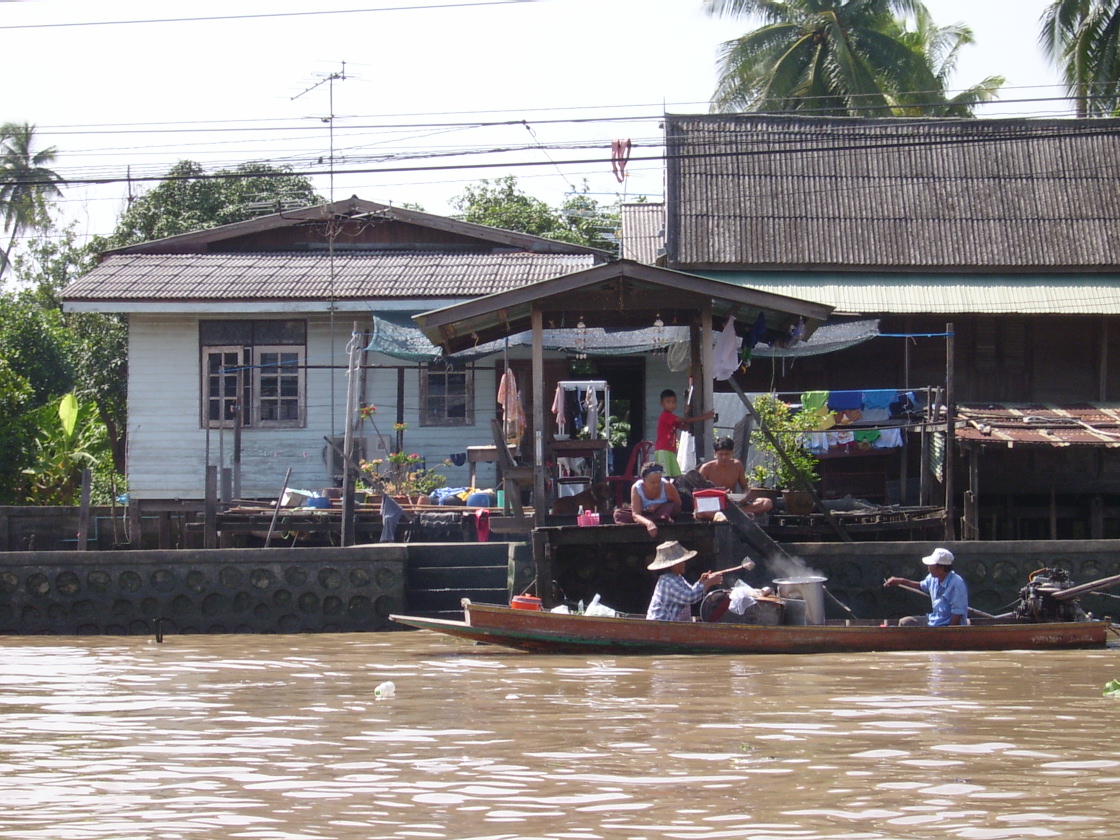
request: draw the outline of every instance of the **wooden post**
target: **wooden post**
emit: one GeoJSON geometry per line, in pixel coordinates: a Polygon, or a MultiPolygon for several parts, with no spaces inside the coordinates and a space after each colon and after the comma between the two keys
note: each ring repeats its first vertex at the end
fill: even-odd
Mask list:
{"type": "Polygon", "coordinates": [[[232,466],[233,470],[232,487],[232,498],[241,499],[241,471],[243,414],[245,406],[243,400],[243,379],[244,371],[239,368],[237,376],[237,395],[234,406],[234,422],[232,466]]]}
{"type": "Polygon", "coordinates": [[[1107,316],[1103,316],[1101,322],[1101,330],[1099,360],[1099,399],[1102,403],[1107,400],[1108,358],[1109,332],[1109,324],[1107,316]]]}
{"type": "Polygon", "coordinates": [[[980,446],[969,446],[967,450],[969,454],[969,487],[965,495],[965,502],[961,538],[966,539],[979,539],[980,530],[979,505],[979,474],[978,463],[981,450],[980,446]]]}
{"type": "MultiPolygon", "coordinates": [[[[714,382],[712,373],[714,366],[712,314],[712,307],[710,299],[702,305],[700,313],[700,363],[698,373],[698,380],[694,380],[694,392],[701,395],[698,412],[702,413],[711,409],[714,403],[714,382]]],[[[693,433],[697,466],[705,462],[713,449],[713,433],[714,424],[709,419],[695,425],[693,433]]]]}
{"type": "Polygon", "coordinates": [[[92,477],[91,471],[87,468],[82,470],[78,529],[77,534],[77,550],[86,551],[88,547],[88,538],[90,511],[90,500],[92,477]]]}
{"type": "Polygon", "coordinates": [[[1104,504],[1102,494],[1095,494],[1090,501],[1090,519],[1091,525],[1090,538],[1095,540],[1104,539],[1104,504]]]}
{"type": "Polygon", "coordinates": [[[534,522],[537,527],[545,526],[548,508],[547,487],[546,481],[547,469],[545,458],[544,431],[545,425],[545,406],[547,397],[544,393],[543,315],[538,305],[534,304],[531,313],[532,341],[533,415],[533,451],[534,455],[533,476],[533,492],[534,522]]]}
{"type": "Polygon", "coordinates": [[[141,506],[139,500],[134,499],[130,499],[128,511],[129,521],[129,530],[130,548],[135,549],[141,549],[143,545],[141,506]]]}
{"type": "Polygon", "coordinates": [[[956,448],[955,435],[955,402],[954,379],[955,356],[954,349],[954,324],[949,322],[946,326],[946,389],[945,394],[946,424],[944,478],[946,518],[945,523],[945,540],[954,540],[956,536],[954,485],[955,453],[956,448]]]}
{"type": "Polygon", "coordinates": [[[224,504],[230,502],[233,497],[232,492],[232,470],[226,466],[220,469],[220,501],[224,504]]]}
{"type": "Polygon", "coordinates": [[[347,378],[346,405],[344,421],[344,451],[342,489],[341,546],[354,545],[354,485],[356,478],[353,461],[355,403],[357,398],[357,370],[359,366],[362,344],[358,322],[353,322],[349,351],[347,378]]]}
{"type": "MultiPolygon", "coordinates": [[[[404,442],[404,432],[400,430],[405,422],[404,398],[405,394],[405,371],[403,367],[397,367],[397,377],[396,392],[397,396],[396,417],[396,422],[398,429],[395,434],[394,442],[395,450],[398,452],[403,450],[404,442]]],[[[424,376],[425,372],[422,367],[419,375],[424,376]]]]}
{"type": "Polygon", "coordinates": [[[1056,492],[1055,487],[1052,483],[1050,490],[1049,520],[1050,536],[1050,540],[1057,540],[1057,515],[1056,492]]]}
{"type": "MultiPolygon", "coordinates": [[[[204,522],[204,548],[211,549],[218,547],[217,530],[217,522],[218,466],[209,464],[206,468],[204,522]]],[[[134,530],[134,540],[138,541],[136,547],[140,547],[139,532],[134,530]]]]}

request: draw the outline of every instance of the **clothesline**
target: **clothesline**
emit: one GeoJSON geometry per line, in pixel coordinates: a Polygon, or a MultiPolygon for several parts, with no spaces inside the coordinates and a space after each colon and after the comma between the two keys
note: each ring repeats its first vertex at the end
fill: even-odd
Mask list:
{"type": "Polygon", "coordinates": [[[879,333],[877,337],[898,338],[916,338],[939,337],[951,337],[955,336],[955,332],[943,332],[941,333],[903,333],[897,334],[879,333]]]}

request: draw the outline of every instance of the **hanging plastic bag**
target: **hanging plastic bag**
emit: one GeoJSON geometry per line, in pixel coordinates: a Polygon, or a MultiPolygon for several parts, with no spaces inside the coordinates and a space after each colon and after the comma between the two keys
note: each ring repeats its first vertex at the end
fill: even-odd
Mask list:
{"type": "Polygon", "coordinates": [[[693,469],[697,466],[696,462],[694,440],[690,431],[682,431],[679,436],[677,455],[678,464],[682,473],[686,473],[693,469]]]}

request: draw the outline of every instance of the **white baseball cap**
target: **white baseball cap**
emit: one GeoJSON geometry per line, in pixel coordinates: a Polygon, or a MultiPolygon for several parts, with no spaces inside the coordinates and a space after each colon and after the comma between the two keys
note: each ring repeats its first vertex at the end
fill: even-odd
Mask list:
{"type": "Polygon", "coordinates": [[[954,556],[951,552],[944,548],[938,547],[931,554],[921,559],[924,565],[931,566],[938,565],[951,566],[954,561],[954,556]]]}

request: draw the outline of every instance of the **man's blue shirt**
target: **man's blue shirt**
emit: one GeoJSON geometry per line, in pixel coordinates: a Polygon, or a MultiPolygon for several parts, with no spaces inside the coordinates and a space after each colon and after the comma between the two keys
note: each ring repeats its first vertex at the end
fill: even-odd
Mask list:
{"type": "Polygon", "coordinates": [[[946,626],[950,624],[950,620],[953,615],[961,615],[961,624],[967,624],[968,602],[968,592],[966,583],[961,576],[954,571],[950,571],[942,582],[930,573],[920,584],[921,589],[930,595],[932,603],[931,611],[928,615],[928,626],[946,626]]]}

